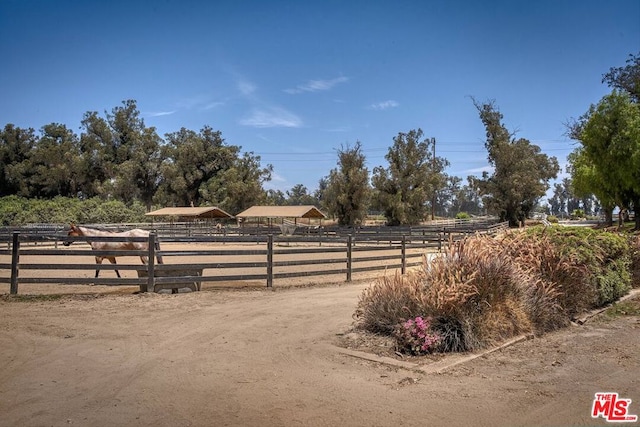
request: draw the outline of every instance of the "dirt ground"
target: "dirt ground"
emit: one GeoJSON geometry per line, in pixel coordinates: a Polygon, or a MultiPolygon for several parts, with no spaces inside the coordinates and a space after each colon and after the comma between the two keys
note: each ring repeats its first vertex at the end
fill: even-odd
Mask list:
{"type": "Polygon", "coordinates": [[[424,426],[472,426],[604,425],[607,421],[590,417],[595,392],[618,392],[620,397],[632,399],[629,413],[640,414],[640,299],[618,310],[618,316],[598,315],[585,324],[521,342],[492,353],[446,368],[457,356],[415,359],[383,358],[393,353],[353,332],[353,313],[359,297],[370,281],[347,284],[298,288],[215,290],[171,295],[134,293],[134,289],[119,288],[119,293],[28,298],[0,298],[0,426],[424,426]],[[434,363],[445,368],[429,370],[434,363]]]}

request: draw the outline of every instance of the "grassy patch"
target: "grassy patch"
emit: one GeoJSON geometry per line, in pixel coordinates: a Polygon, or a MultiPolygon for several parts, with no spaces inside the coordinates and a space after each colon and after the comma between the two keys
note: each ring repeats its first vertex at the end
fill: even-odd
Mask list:
{"type": "Polygon", "coordinates": [[[640,298],[636,298],[613,304],[604,314],[606,318],[612,319],[624,316],[640,316],[640,298]]]}
{"type": "Polygon", "coordinates": [[[61,294],[31,295],[27,294],[10,295],[12,294],[5,294],[0,296],[1,300],[7,302],[41,302],[56,301],[61,299],[65,297],[65,295],[61,294]]]}

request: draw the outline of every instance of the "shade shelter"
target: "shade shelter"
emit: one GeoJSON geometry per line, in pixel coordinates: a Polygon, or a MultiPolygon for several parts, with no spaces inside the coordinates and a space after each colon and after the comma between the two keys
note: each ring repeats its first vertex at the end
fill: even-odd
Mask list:
{"type": "Polygon", "coordinates": [[[259,225],[262,220],[266,220],[268,226],[276,225],[279,226],[284,234],[292,234],[296,227],[303,224],[307,226],[311,226],[311,220],[317,220],[320,225],[322,220],[328,217],[313,205],[306,205],[302,206],[254,206],[236,215],[236,218],[244,223],[253,218],[259,225]],[[306,224],[300,222],[301,219],[307,219],[306,224]]]}
{"type": "Polygon", "coordinates": [[[217,207],[212,207],[168,207],[146,213],[146,216],[158,217],[177,218],[180,220],[184,221],[200,219],[231,219],[234,217],[225,211],[217,207]]]}

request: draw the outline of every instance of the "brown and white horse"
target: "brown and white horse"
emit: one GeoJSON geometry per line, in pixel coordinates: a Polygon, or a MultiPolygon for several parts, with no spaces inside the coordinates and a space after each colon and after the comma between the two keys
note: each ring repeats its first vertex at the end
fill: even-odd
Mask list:
{"type": "MultiPolygon", "coordinates": [[[[124,238],[133,237],[140,237],[149,238],[149,232],[145,230],[135,229],[123,232],[113,232],[78,226],[71,224],[71,228],[68,233],[68,237],[76,237],[80,236],[91,237],[120,237],[124,238]]],[[[143,251],[148,251],[148,242],[141,241],[137,242],[129,241],[91,241],[89,244],[93,250],[106,251],[128,250],[143,251]]],[[[112,264],[116,264],[116,256],[125,256],[126,254],[121,255],[95,256],[96,264],[102,264],[103,259],[108,259],[112,264]]],[[[146,264],[148,260],[148,256],[140,256],[142,263],[146,264]]],[[[72,242],[70,239],[62,243],[65,246],[69,246],[72,242]]],[[[99,276],[99,269],[96,269],[95,278],[99,276]]],[[[119,271],[116,269],[117,278],[121,277],[119,271]]],[[[162,263],[160,256],[157,262],[162,263]]],[[[159,249],[158,241],[155,249],[159,249]]]]}

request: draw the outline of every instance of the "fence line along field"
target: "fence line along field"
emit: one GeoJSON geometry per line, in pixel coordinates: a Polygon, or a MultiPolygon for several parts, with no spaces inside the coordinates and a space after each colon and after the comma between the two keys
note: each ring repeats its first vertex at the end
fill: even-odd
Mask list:
{"type": "MultiPolygon", "coordinates": [[[[261,233],[249,235],[245,233],[187,236],[168,235],[158,236],[153,231],[148,238],[160,243],[158,247],[151,243],[148,250],[115,251],[93,250],[89,243],[97,241],[117,241],[123,237],[68,237],[57,228],[53,233],[14,230],[0,235],[0,293],[25,293],[111,292],[156,291],[167,289],[176,292],[180,289],[198,290],[214,287],[279,286],[302,285],[318,283],[335,283],[374,277],[399,271],[421,264],[423,255],[436,252],[450,239],[464,235],[468,230],[460,230],[456,233],[406,229],[376,228],[346,235],[337,233],[285,236],[261,233]],[[117,256],[117,264],[104,263],[96,265],[96,257],[117,256]],[[151,262],[145,265],[140,262],[140,257],[149,257],[151,262]],[[69,239],[77,243],[63,247],[62,242],[69,243],[69,239]],[[121,273],[121,278],[116,277],[116,270],[121,273]]],[[[492,233],[501,228],[491,225],[482,231],[492,233]]],[[[143,241],[140,236],[124,240],[143,241]]]]}

